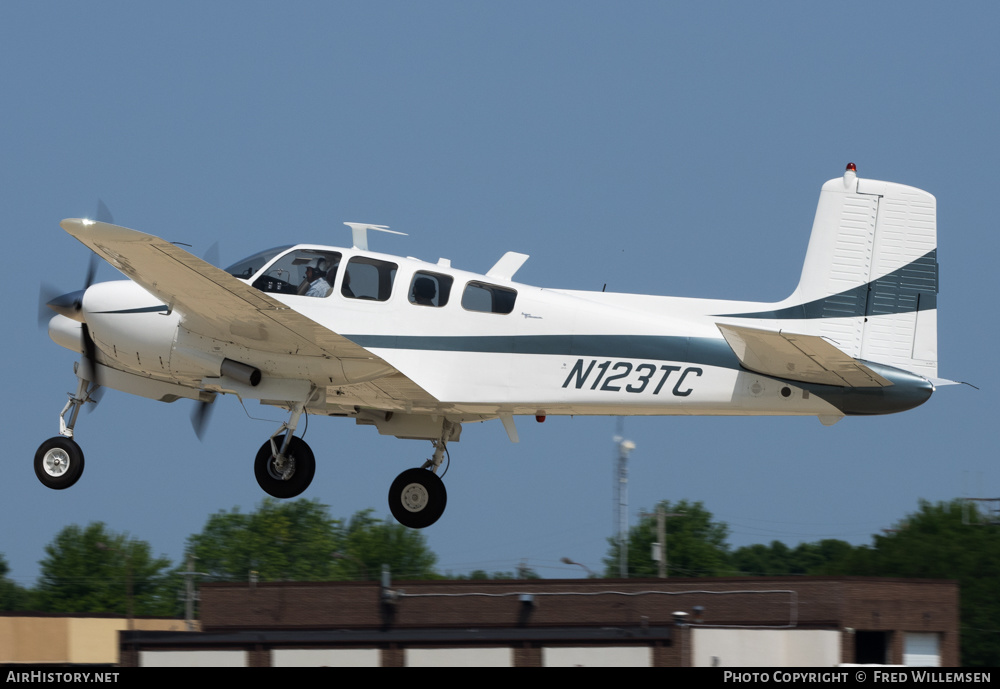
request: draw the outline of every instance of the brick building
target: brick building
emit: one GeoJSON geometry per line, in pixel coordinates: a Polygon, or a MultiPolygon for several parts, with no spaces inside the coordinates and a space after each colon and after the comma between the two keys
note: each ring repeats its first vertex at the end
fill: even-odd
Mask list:
{"type": "Polygon", "coordinates": [[[956,581],[838,577],[782,577],[646,580],[405,581],[383,586],[374,582],[304,582],[202,585],[201,633],[122,632],[122,665],[327,665],[414,666],[418,665],[533,666],[553,665],[750,666],[830,666],[848,662],[953,666],[959,663],[959,593],[956,581]]]}

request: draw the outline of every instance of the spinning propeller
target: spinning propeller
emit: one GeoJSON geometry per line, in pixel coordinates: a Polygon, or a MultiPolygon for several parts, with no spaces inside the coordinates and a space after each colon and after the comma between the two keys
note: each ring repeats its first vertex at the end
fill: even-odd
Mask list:
{"type": "Polygon", "coordinates": [[[210,419],[212,410],[212,402],[202,401],[198,401],[192,410],[191,415],[191,424],[198,439],[202,440],[210,419]]]}
{"type": "MultiPolygon", "coordinates": [[[[87,289],[93,284],[98,264],[98,256],[91,252],[83,288],[73,292],[60,294],[61,290],[44,283],[40,287],[38,317],[39,327],[47,324],[50,318],[46,312],[47,309],[81,323],[83,354],[93,386],[92,392],[88,394],[89,400],[96,404],[103,393],[99,377],[96,357],[97,349],[82,312],[82,300],[87,289]],[[98,390],[102,390],[101,394],[97,394],[98,390]]],[[[113,219],[106,205],[99,199],[96,216],[97,221],[113,224],[113,219]]]]}
{"type": "MultiPolygon", "coordinates": [[[[82,309],[82,302],[86,291],[94,283],[99,259],[98,255],[92,252],[90,257],[84,282],[82,289],[67,293],[51,285],[42,282],[39,293],[38,318],[39,327],[46,326],[51,319],[51,310],[81,324],[81,338],[83,361],[88,370],[86,374],[92,384],[87,394],[87,400],[96,404],[103,394],[97,362],[97,346],[92,337],[82,309]]],[[[191,422],[196,435],[199,439],[203,438],[211,415],[212,401],[197,401],[191,413],[191,422]]],[[[101,223],[114,224],[113,217],[105,204],[99,200],[95,219],[101,223]]],[[[207,262],[217,265],[219,260],[219,250],[217,242],[207,250],[205,257],[207,262]]]]}

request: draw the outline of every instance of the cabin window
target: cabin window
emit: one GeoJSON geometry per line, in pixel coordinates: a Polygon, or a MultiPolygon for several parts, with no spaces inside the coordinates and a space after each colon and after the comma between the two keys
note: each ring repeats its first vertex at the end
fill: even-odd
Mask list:
{"type": "Polygon", "coordinates": [[[397,268],[395,263],[380,260],[362,256],[358,256],[351,259],[348,263],[341,290],[343,296],[355,299],[386,301],[390,297],[397,268]]]}
{"type": "Polygon", "coordinates": [[[478,282],[469,282],[466,287],[462,299],[462,305],[465,310],[490,313],[508,314],[513,311],[516,295],[516,290],[478,282]]]}
{"type": "Polygon", "coordinates": [[[336,252],[308,249],[299,249],[283,256],[269,266],[266,271],[253,282],[253,286],[264,292],[316,297],[329,297],[341,260],[341,254],[336,252]]]}
{"type": "Polygon", "coordinates": [[[414,304],[427,306],[442,307],[447,304],[453,280],[451,276],[422,271],[418,271],[414,276],[409,293],[409,301],[414,304]]]}

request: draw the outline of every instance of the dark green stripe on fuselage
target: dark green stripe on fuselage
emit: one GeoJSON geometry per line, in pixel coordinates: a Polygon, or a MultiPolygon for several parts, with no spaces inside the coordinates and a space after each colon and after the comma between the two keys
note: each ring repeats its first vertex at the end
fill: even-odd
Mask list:
{"type": "MultiPolygon", "coordinates": [[[[725,339],[671,336],[586,335],[502,336],[427,336],[345,335],[348,339],[365,348],[479,353],[490,354],[558,355],[578,357],[600,357],[624,359],[640,359],[679,362],[745,371],[725,339]]],[[[878,373],[894,383],[891,387],[857,388],[820,385],[766,376],[809,391],[848,415],[863,415],[893,413],[912,408],[926,401],[934,388],[926,379],[901,369],[864,362],[878,373]]]]}
{"type": "Polygon", "coordinates": [[[740,364],[732,350],[723,339],[673,336],[621,335],[536,335],[514,336],[403,336],[381,335],[344,335],[348,339],[365,348],[376,348],[504,354],[557,355],[680,361],[739,370],[740,364]]]}

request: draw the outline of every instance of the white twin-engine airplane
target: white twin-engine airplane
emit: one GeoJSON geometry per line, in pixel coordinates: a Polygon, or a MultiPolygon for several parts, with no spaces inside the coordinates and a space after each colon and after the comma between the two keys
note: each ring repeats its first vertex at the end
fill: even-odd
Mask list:
{"type": "Polygon", "coordinates": [[[101,283],[52,300],[49,333],[55,342],[83,356],[74,367],[79,384],[60,415],[60,434],[39,446],[34,463],[37,476],[48,488],[65,489],[79,480],[85,461],[73,433],[78,411],[99,386],[167,402],[186,397],[210,405],[222,393],[287,409],[290,417],[262,446],[255,459],[255,476],[265,492],[283,499],[301,494],[315,475],[315,455],[295,433],[303,414],[348,417],[390,436],[433,441],[433,458],[397,477],[389,491],[390,512],[403,524],[417,529],[434,523],[445,510],[446,490],[438,474],[448,443],[458,441],[462,424],[500,418],[511,440],[518,441],[513,416],[584,415],[811,415],[829,426],[846,415],[886,414],[914,408],[929,399],[937,381],[936,295],[938,287],[935,197],[913,187],[858,178],[852,163],[844,175],[823,185],[799,284],[790,297],[774,304],[536,288],[511,280],[528,256],[509,251],[484,276],[456,269],[445,258],[433,263],[368,251],[367,231],[387,228],[352,222],[352,248],[300,245],[265,250],[222,271],[164,239],[107,223],[80,219],[63,220],[61,227],[125,274],[130,280],[101,283]]]}

